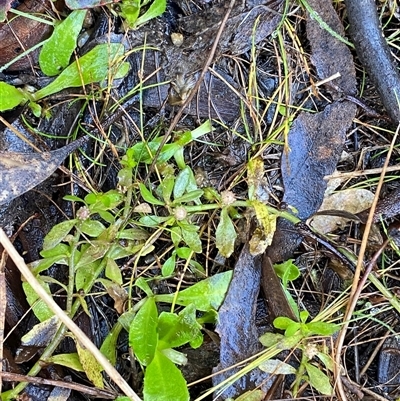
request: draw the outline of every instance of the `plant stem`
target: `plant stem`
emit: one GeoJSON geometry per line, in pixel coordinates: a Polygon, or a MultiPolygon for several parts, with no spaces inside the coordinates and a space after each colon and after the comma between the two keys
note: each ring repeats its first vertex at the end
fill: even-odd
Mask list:
{"type": "Polygon", "coordinates": [[[302,346],[298,348],[302,350],[301,351],[302,355],[300,365],[296,373],[296,378],[293,384],[293,387],[292,392],[294,397],[297,397],[297,395],[301,382],[303,379],[304,374],[306,370],[306,363],[308,362],[308,358],[306,357],[302,346]]]}

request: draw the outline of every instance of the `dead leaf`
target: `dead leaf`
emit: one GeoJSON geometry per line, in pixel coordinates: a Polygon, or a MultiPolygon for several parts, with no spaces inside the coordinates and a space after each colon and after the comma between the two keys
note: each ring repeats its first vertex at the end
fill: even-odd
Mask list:
{"type": "MultiPolygon", "coordinates": [[[[315,114],[301,113],[294,122],[288,136],[288,143],[290,151],[283,153],[281,166],[283,183],[285,189],[283,201],[298,210],[298,218],[304,220],[316,213],[322,203],[327,184],[323,176],[332,174],[340,157],[346,136],[346,132],[355,116],[356,106],[348,102],[336,102],[327,106],[324,111],[315,114]]],[[[290,258],[300,243],[303,237],[294,229],[293,224],[279,217],[275,235],[271,245],[268,250],[268,255],[274,263],[284,261],[290,258]]]]}
{"type": "Polygon", "coordinates": [[[101,373],[103,369],[91,352],[85,348],[76,340],[76,346],[79,357],[79,359],[86,374],[89,379],[96,387],[100,388],[104,388],[103,378],[101,373]]]}
{"type": "MultiPolygon", "coordinates": [[[[399,187],[378,201],[378,203],[374,213],[373,220],[374,223],[378,222],[382,219],[392,218],[400,214],[400,187],[399,187]]],[[[363,223],[366,223],[369,213],[369,209],[368,209],[358,214],[358,216],[363,223]]]]}
{"type": "MultiPolygon", "coordinates": [[[[255,321],[256,302],[260,287],[261,261],[259,256],[251,256],[247,245],[242,250],[239,258],[235,266],[234,273],[226,298],[218,313],[219,317],[216,329],[221,339],[220,348],[220,364],[214,369],[214,373],[236,364],[253,355],[261,349],[261,344],[258,340],[258,334],[255,321]]],[[[236,397],[246,391],[253,389],[267,378],[267,374],[255,369],[252,373],[239,379],[222,394],[221,399],[225,399],[229,397],[236,397]]],[[[214,375],[213,384],[215,385],[232,376],[240,368],[236,368],[214,375]]]]}
{"type": "Polygon", "coordinates": [[[21,338],[21,346],[17,349],[16,353],[15,362],[19,364],[27,362],[35,356],[37,352],[47,346],[52,340],[57,331],[60,326],[61,322],[59,321],[58,317],[54,315],[50,318],[42,322],[37,324],[26,334],[21,338]]]}
{"type": "Polygon", "coordinates": [[[86,141],[88,137],[84,137],[55,151],[39,153],[28,153],[0,152],[0,205],[8,202],[33,188],[42,182],[52,174],[61,164],[66,157],[86,141]]]}
{"type": "MultiPolygon", "coordinates": [[[[311,48],[311,58],[320,79],[326,79],[337,73],[340,73],[340,77],[334,80],[333,84],[337,85],[345,93],[351,95],[355,95],[357,91],[356,73],[352,55],[348,47],[330,34],[327,30],[321,27],[317,20],[308,15],[307,18],[307,37],[310,42],[311,48]]],[[[331,2],[318,0],[308,0],[311,7],[330,28],[339,34],[344,37],[344,28],[331,2]]],[[[337,98],[339,94],[333,93],[333,97],[337,98]]]]}
{"type": "Polygon", "coordinates": [[[68,400],[72,390],[68,388],[58,387],[54,387],[49,396],[47,399],[47,401],[66,401],[68,400]]]}
{"type": "MultiPolygon", "coordinates": [[[[334,210],[345,211],[355,215],[356,214],[370,207],[374,198],[374,194],[369,190],[357,188],[359,189],[351,189],[337,192],[325,198],[319,210],[319,211],[330,210],[334,210]]],[[[314,216],[310,225],[320,233],[323,234],[329,233],[338,228],[345,226],[349,220],[343,217],[330,215],[328,216],[324,215],[314,216]]]]}
{"type": "Polygon", "coordinates": [[[0,22],[2,22],[6,19],[6,15],[8,11],[11,7],[11,0],[0,0],[0,22]]]}

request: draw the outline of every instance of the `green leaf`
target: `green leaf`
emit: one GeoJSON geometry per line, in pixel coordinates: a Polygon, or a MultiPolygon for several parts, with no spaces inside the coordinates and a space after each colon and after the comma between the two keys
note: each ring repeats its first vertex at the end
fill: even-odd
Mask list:
{"type": "MultiPolygon", "coordinates": [[[[42,322],[52,317],[54,314],[40,297],[36,293],[28,282],[23,282],[22,284],[25,295],[26,295],[28,304],[32,307],[33,312],[40,322],[42,322]]],[[[49,295],[52,295],[50,290],[49,285],[41,280],[40,276],[36,276],[39,282],[49,295]]]]}
{"type": "Polygon", "coordinates": [[[77,196],[73,195],[66,195],[62,198],[65,200],[76,202],[78,202],[85,203],[83,199],[77,196]]]}
{"type": "Polygon", "coordinates": [[[283,316],[279,317],[277,317],[273,322],[274,327],[281,330],[286,330],[290,324],[294,323],[295,322],[291,319],[283,316]]]}
{"type": "Polygon", "coordinates": [[[47,269],[54,264],[58,264],[67,265],[68,263],[68,259],[70,255],[70,248],[67,244],[59,243],[53,248],[49,249],[45,251],[41,251],[40,254],[43,258],[33,262],[29,264],[33,274],[36,275],[47,269]]]}
{"type": "Polygon", "coordinates": [[[158,302],[166,302],[170,303],[175,302],[180,305],[186,306],[193,303],[198,311],[208,311],[213,309],[218,310],[224,299],[234,272],[230,271],[217,274],[211,277],[201,281],[184,290],[179,292],[177,296],[174,294],[161,294],[154,296],[158,302]]]}
{"type": "Polygon", "coordinates": [[[40,255],[44,258],[50,258],[59,256],[68,257],[70,252],[70,246],[62,243],[58,244],[52,248],[45,250],[41,250],[40,255]]]}
{"type": "Polygon", "coordinates": [[[144,291],[147,296],[149,297],[153,296],[153,293],[149,285],[145,279],[141,276],[135,281],[135,285],[143,291],[144,291]]]}
{"type": "Polygon", "coordinates": [[[138,240],[145,240],[149,238],[149,233],[145,230],[138,228],[128,228],[130,229],[125,229],[121,231],[117,234],[117,238],[119,239],[138,240]]]}
{"type": "Polygon", "coordinates": [[[206,121],[194,130],[190,132],[190,138],[193,140],[197,139],[202,136],[214,130],[214,128],[213,128],[210,120],[208,120],[206,121]]]}
{"type": "Polygon", "coordinates": [[[103,378],[101,373],[103,369],[97,361],[90,351],[85,348],[76,340],[76,345],[78,356],[79,354],[79,359],[84,370],[88,378],[96,387],[100,388],[104,388],[103,378]]]}
{"type": "Polygon", "coordinates": [[[186,355],[181,352],[175,350],[171,348],[166,348],[161,350],[162,353],[175,364],[178,365],[186,365],[188,361],[186,355]]]}
{"type": "Polygon", "coordinates": [[[189,401],[190,398],[187,387],[186,382],[178,368],[164,355],[161,352],[157,351],[152,361],[147,368],[145,372],[143,395],[144,393],[144,401],[189,401]]]}
{"type": "Polygon", "coordinates": [[[162,206],[166,205],[165,204],[164,202],[156,198],[147,188],[144,184],[140,183],[139,186],[140,191],[141,195],[146,202],[152,204],[162,206]]]}
{"type": "Polygon", "coordinates": [[[172,227],[170,232],[171,238],[172,241],[175,247],[177,248],[182,240],[183,239],[182,236],[181,228],[179,226],[176,226],[172,227]]]}
{"type": "Polygon", "coordinates": [[[65,238],[69,233],[74,226],[75,226],[77,222],[76,218],[71,220],[68,220],[60,223],[54,226],[46,236],[44,239],[43,250],[47,250],[53,248],[58,244],[65,239],[65,238]]]}
{"type": "Polygon", "coordinates": [[[171,175],[170,175],[166,177],[162,180],[162,181],[159,188],[161,190],[162,196],[163,199],[165,203],[170,203],[171,199],[171,195],[173,190],[175,181],[175,177],[171,175]]]}
{"type": "Polygon", "coordinates": [[[94,220],[84,220],[79,227],[82,232],[92,237],[98,237],[106,228],[100,221],[94,220]]]}
{"type": "Polygon", "coordinates": [[[87,288],[87,284],[91,282],[93,280],[94,276],[95,269],[98,267],[99,263],[98,261],[94,261],[96,262],[89,263],[85,265],[81,266],[76,269],[75,278],[75,284],[76,290],[80,290],[86,288],[87,288]]]}
{"type": "Polygon", "coordinates": [[[289,281],[293,281],[297,279],[300,275],[300,271],[297,266],[293,263],[294,259],[290,259],[281,264],[276,264],[274,265],[274,269],[278,277],[282,279],[283,287],[286,289],[289,281]]]}
{"type": "Polygon", "coordinates": [[[296,302],[291,294],[288,289],[283,288],[283,290],[289,305],[297,319],[298,320],[300,320],[300,313],[296,302]]]}
{"type": "Polygon", "coordinates": [[[171,276],[175,269],[176,261],[176,255],[174,252],[164,263],[162,267],[162,276],[165,277],[171,276]]]}
{"type": "Polygon", "coordinates": [[[154,297],[149,297],[140,309],[134,318],[130,326],[129,333],[129,344],[136,356],[138,360],[142,365],[147,366],[153,360],[157,345],[157,335],[158,313],[154,297]]]}
{"type": "Polygon", "coordinates": [[[97,200],[104,205],[103,210],[110,210],[118,206],[124,199],[124,195],[119,192],[119,191],[115,190],[111,190],[104,193],[97,194],[97,200]]]}
{"type": "Polygon", "coordinates": [[[106,44],[101,44],[97,46],[76,61],[71,64],[51,83],[37,92],[33,95],[34,99],[38,100],[67,88],[78,87],[96,82],[100,82],[106,79],[109,73],[115,78],[120,77],[119,71],[116,70],[115,65],[116,61],[123,55],[124,51],[123,45],[119,43],[110,43],[106,44]]]}
{"type": "Polygon", "coordinates": [[[75,10],[63,21],[55,26],[54,30],[50,38],[44,44],[40,53],[39,60],[40,67],[43,73],[49,76],[58,75],[69,63],[72,54],[76,47],[77,39],[82,27],[86,14],[86,10],[75,10]]]}
{"type": "MultiPolygon", "coordinates": [[[[127,167],[120,170],[117,175],[119,184],[122,187],[130,187],[132,183],[132,178],[133,176],[131,167],[127,167]]],[[[122,165],[124,165],[124,159],[122,159],[121,162],[122,165]]]]}
{"type": "Polygon", "coordinates": [[[104,211],[98,211],[99,214],[101,218],[105,221],[110,224],[113,224],[115,220],[115,218],[110,212],[104,211]]]}
{"type": "Polygon", "coordinates": [[[183,195],[185,192],[189,183],[190,174],[191,170],[187,165],[182,171],[180,171],[176,179],[175,185],[173,191],[175,200],[183,195]]]}
{"type": "Polygon", "coordinates": [[[124,329],[125,331],[129,332],[129,328],[136,314],[136,312],[131,309],[122,314],[118,319],[118,323],[120,323],[124,329]]]}
{"type": "Polygon", "coordinates": [[[201,253],[202,251],[202,245],[197,229],[195,230],[192,229],[193,225],[189,225],[185,224],[186,225],[180,225],[181,227],[181,231],[184,242],[188,245],[190,249],[197,253],[201,253]]]}
{"type": "Polygon", "coordinates": [[[306,324],[307,329],[314,335],[327,336],[333,335],[335,333],[340,329],[340,326],[335,324],[323,322],[311,322],[306,324]]]}
{"type": "Polygon", "coordinates": [[[46,270],[54,264],[59,264],[66,265],[68,264],[68,260],[66,256],[62,255],[57,255],[59,256],[55,256],[42,259],[36,261],[29,264],[29,266],[32,270],[33,275],[37,275],[46,270]]]}
{"type": "Polygon", "coordinates": [[[266,332],[268,333],[263,334],[259,339],[263,346],[267,348],[271,347],[278,343],[284,337],[282,334],[276,333],[266,332]]]}
{"type": "Polygon", "coordinates": [[[115,283],[122,285],[123,284],[123,280],[122,275],[120,268],[114,260],[110,258],[107,258],[106,266],[105,271],[105,276],[109,279],[115,283]]]}
{"type": "Polygon", "coordinates": [[[178,315],[174,313],[162,312],[159,317],[158,328],[159,338],[158,349],[176,348],[189,342],[192,348],[197,348],[203,343],[203,337],[201,331],[201,326],[196,319],[196,307],[192,304],[182,310],[178,315]]]}
{"type": "Polygon", "coordinates": [[[186,203],[198,200],[203,194],[204,192],[205,191],[197,189],[199,190],[197,190],[191,191],[181,196],[182,197],[175,198],[173,203],[176,204],[186,203]]]}
{"type": "Polygon", "coordinates": [[[154,227],[159,225],[171,219],[171,217],[169,216],[157,216],[154,215],[150,216],[144,216],[139,219],[139,222],[143,225],[147,227],[154,227]]]}
{"type": "Polygon", "coordinates": [[[285,336],[288,337],[294,336],[298,331],[304,327],[304,324],[296,322],[293,321],[287,328],[285,331],[285,336]]]}
{"type": "Polygon", "coordinates": [[[175,143],[170,143],[172,144],[168,144],[164,145],[157,160],[157,163],[163,163],[167,161],[175,155],[175,154],[181,147],[179,144],[175,143]]]}
{"type": "Polygon", "coordinates": [[[236,401],[261,401],[265,399],[265,392],[261,390],[251,390],[244,393],[238,397],[237,396],[236,401]]]}
{"type": "Polygon", "coordinates": [[[132,0],[123,0],[120,5],[121,10],[120,13],[121,17],[125,20],[129,27],[133,27],[138,18],[140,11],[140,2],[137,0],[136,1],[132,0]]]}
{"type": "Polygon", "coordinates": [[[335,363],[331,356],[325,353],[321,352],[317,352],[316,356],[322,361],[326,368],[327,369],[332,372],[334,372],[334,363],[335,363]]]}
{"type": "Polygon", "coordinates": [[[89,265],[95,261],[100,259],[104,257],[104,256],[110,248],[111,245],[108,243],[98,242],[94,240],[88,248],[81,252],[81,256],[77,264],[76,263],[76,268],[84,267],[89,265]]]}
{"type": "Polygon", "coordinates": [[[119,335],[123,327],[120,323],[116,323],[113,327],[104,340],[100,348],[101,353],[108,359],[113,366],[115,366],[116,362],[116,357],[117,343],[119,335]]]}
{"type": "Polygon", "coordinates": [[[191,257],[193,251],[189,248],[187,247],[181,247],[176,249],[176,254],[181,258],[187,260],[191,257]]]}
{"type": "Polygon", "coordinates": [[[77,353],[71,353],[67,354],[60,354],[54,355],[47,359],[46,362],[48,362],[59,365],[67,367],[76,371],[83,372],[84,372],[84,370],[80,361],[77,353]]]}
{"type": "Polygon", "coordinates": [[[17,88],[4,82],[0,82],[0,112],[12,109],[17,106],[26,102],[28,99],[24,92],[17,88]]]}
{"type": "Polygon", "coordinates": [[[28,105],[32,112],[34,116],[38,118],[42,117],[42,108],[39,104],[34,102],[35,101],[29,101],[28,105]]]}
{"type": "Polygon", "coordinates": [[[309,377],[309,383],[318,391],[322,394],[330,396],[332,395],[333,391],[332,387],[330,383],[329,379],[326,374],[316,367],[306,362],[305,366],[307,373],[309,377]]]}
{"type": "Polygon", "coordinates": [[[292,366],[286,363],[276,359],[270,359],[268,360],[263,362],[257,367],[263,371],[272,374],[281,374],[283,375],[296,374],[297,370],[292,366]]]}
{"type": "Polygon", "coordinates": [[[153,157],[156,153],[160,145],[160,141],[153,141],[146,144],[147,143],[140,142],[134,145],[134,146],[127,150],[127,152],[129,151],[134,161],[148,164],[152,163],[153,157]]]}
{"type": "Polygon", "coordinates": [[[216,246],[219,251],[221,255],[227,258],[230,257],[234,250],[234,246],[235,242],[237,236],[235,228],[228,214],[228,210],[225,206],[221,211],[220,220],[216,230],[216,246]]]}
{"type": "Polygon", "coordinates": [[[297,333],[289,337],[283,337],[279,342],[277,345],[278,349],[285,350],[293,349],[298,347],[300,342],[304,337],[302,333],[297,333]]]}
{"type": "Polygon", "coordinates": [[[309,312],[306,310],[302,310],[304,311],[301,311],[299,315],[300,317],[300,321],[304,323],[306,323],[307,320],[309,316],[309,312]]]}
{"type": "Polygon", "coordinates": [[[137,27],[152,19],[157,17],[164,13],[166,8],[166,0],[154,0],[151,4],[148,10],[141,16],[137,19],[135,25],[134,23],[134,27],[137,27]]]}

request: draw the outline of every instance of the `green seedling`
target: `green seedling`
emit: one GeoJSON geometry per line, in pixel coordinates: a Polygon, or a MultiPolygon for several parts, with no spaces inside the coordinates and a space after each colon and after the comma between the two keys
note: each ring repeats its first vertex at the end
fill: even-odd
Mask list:
{"type": "Polygon", "coordinates": [[[52,82],[44,88],[32,93],[25,89],[17,88],[4,82],[0,82],[0,111],[10,110],[20,104],[28,103],[35,115],[40,115],[41,109],[37,102],[45,97],[61,91],[67,88],[79,87],[98,82],[103,82],[110,76],[116,79],[125,76],[128,71],[129,67],[128,63],[120,63],[124,53],[124,49],[122,45],[117,43],[103,44],[97,46],[63,70],[61,74],[52,82]]]}
{"type": "Polygon", "coordinates": [[[166,6],[166,0],[122,0],[120,4],[120,10],[119,14],[123,19],[128,28],[136,28],[144,24],[150,20],[155,18],[161,15],[165,12],[166,6]]]}
{"type": "MultiPolygon", "coordinates": [[[[81,204],[74,218],[54,226],[45,238],[40,260],[33,262],[30,267],[49,294],[58,289],[65,294],[66,301],[65,312],[73,318],[80,308],[89,315],[86,297],[96,283],[103,285],[107,292],[115,300],[115,309],[122,315],[103,343],[101,351],[115,364],[118,334],[124,329],[129,333],[130,344],[145,372],[144,392],[146,400],[159,399],[160,395],[176,390],[165,399],[188,399],[187,387],[176,364],[184,363],[185,359],[175,348],[188,343],[195,347],[200,346],[202,339],[200,329],[203,322],[215,321],[216,311],[224,298],[231,276],[231,272],[213,276],[174,294],[153,294],[147,282],[132,274],[132,284],[126,289],[117,262],[124,258],[137,260],[141,257],[155,250],[154,241],[156,234],[170,234],[172,256],[160,255],[163,275],[173,275],[178,258],[184,259],[187,264],[199,270],[201,266],[193,260],[193,254],[203,251],[199,223],[207,211],[221,212],[216,232],[216,242],[225,257],[233,251],[236,231],[232,220],[240,216],[236,210],[240,207],[258,209],[255,215],[262,216],[266,212],[296,220],[290,213],[278,211],[261,203],[258,199],[238,201],[230,190],[220,193],[213,188],[198,188],[192,171],[185,163],[183,155],[184,147],[213,129],[207,122],[195,130],[177,134],[173,142],[165,144],[160,150],[160,159],[156,164],[161,182],[151,188],[137,182],[134,172],[139,164],[153,164],[153,156],[158,150],[162,140],[138,143],[128,150],[121,161],[121,169],[118,175],[119,188],[103,193],[90,193],[84,197],[68,196],[64,199],[81,204]],[[68,283],[62,283],[47,275],[47,269],[55,264],[67,270],[68,283]],[[147,295],[141,301],[133,305],[131,289],[134,284],[147,295]],[[172,312],[158,314],[158,302],[172,303],[172,312]],[[146,212],[132,208],[133,199],[142,199],[147,207],[146,212]],[[184,308],[176,315],[174,311],[175,304],[184,308]],[[173,157],[176,162],[178,170],[170,162],[173,157]],[[145,338],[149,341],[139,343],[137,338],[145,338]],[[196,317],[199,310],[203,316],[196,317]]],[[[103,383],[100,374],[101,369],[86,352],[77,346],[77,352],[68,356],[55,354],[56,349],[67,333],[65,326],[61,325],[50,339],[39,360],[28,374],[35,376],[40,370],[43,362],[55,362],[86,373],[88,379],[100,387],[103,383]]],[[[29,303],[40,322],[51,322],[52,313],[32,290],[27,282],[23,286],[29,303]]],[[[7,400],[17,396],[26,385],[21,383],[2,398],[7,400]]],[[[69,65],[57,79],[68,73],[69,65]]]]}
{"type": "Polygon", "coordinates": [[[293,338],[297,339],[296,348],[300,350],[302,354],[300,365],[297,370],[282,362],[273,360],[275,364],[268,360],[268,364],[264,363],[259,368],[269,373],[282,374],[296,374],[296,379],[293,385],[293,392],[296,397],[301,382],[305,380],[312,386],[324,395],[332,395],[332,389],[328,376],[311,362],[316,355],[328,371],[333,371],[333,362],[331,357],[324,351],[319,350],[312,338],[314,336],[330,336],[339,330],[339,326],[335,324],[319,321],[318,317],[311,322],[307,322],[309,315],[308,311],[299,311],[296,303],[288,290],[288,283],[295,280],[301,275],[299,269],[293,262],[293,260],[289,260],[281,264],[275,264],[274,269],[277,275],[282,281],[282,286],[289,303],[297,319],[296,321],[286,317],[277,317],[273,323],[275,328],[284,331],[284,335],[281,334],[267,333],[260,338],[263,345],[267,347],[275,346],[280,340],[293,338]]]}
{"type": "MultiPolygon", "coordinates": [[[[306,311],[299,312],[300,319],[299,323],[290,319],[285,317],[279,317],[275,319],[273,323],[275,328],[279,329],[284,331],[284,337],[289,338],[300,335],[302,340],[297,347],[302,353],[301,361],[296,373],[296,379],[293,385],[293,393],[296,396],[301,383],[304,380],[321,393],[325,395],[332,395],[333,390],[328,377],[321,369],[317,367],[311,362],[316,355],[328,371],[333,371],[333,361],[326,350],[320,350],[312,340],[312,336],[330,336],[339,330],[339,326],[335,324],[314,320],[310,322],[306,322],[310,314],[306,311]]],[[[265,345],[269,343],[267,339],[271,336],[264,336],[259,339],[265,345]]],[[[281,335],[275,335],[277,339],[281,335]]]]}

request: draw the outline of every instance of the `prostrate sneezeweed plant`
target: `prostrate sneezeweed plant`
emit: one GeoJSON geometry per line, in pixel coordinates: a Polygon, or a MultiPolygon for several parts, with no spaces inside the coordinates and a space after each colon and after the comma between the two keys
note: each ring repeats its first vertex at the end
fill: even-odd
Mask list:
{"type": "Polygon", "coordinates": [[[129,343],[139,363],[145,368],[144,383],[144,400],[149,401],[156,401],[163,397],[167,400],[185,401],[190,399],[185,380],[176,365],[186,364],[186,355],[173,349],[189,343],[191,347],[197,348],[202,344],[203,338],[201,331],[201,323],[215,322],[216,312],[223,300],[233,273],[229,271],[215,275],[192,286],[176,294],[168,294],[154,295],[145,280],[137,280],[136,284],[147,294],[147,298],[141,301],[141,307],[129,324],[129,343]],[[167,312],[158,313],[156,301],[171,302],[186,306],[179,313],[167,312]],[[203,316],[199,318],[195,317],[197,311],[204,311],[203,316]]]}
{"type": "MultiPolygon", "coordinates": [[[[213,188],[198,188],[191,168],[185,164],[184,147],[213,129],[208,121],[195,130],[176,133],[174,141],[163,145],[156,164],[160,183],[152,186],[137,182],[136,174],[138,167],[151,164],[162,143],[162,137],[149,142],[140,142],[128,149],[121,161],[121,169],[118,174],[119,187],[104,193],[89,193],[83,198],[71,195],[64,198],[80,205],[73,219],[59,223],[51,229],[45,238],[40,260],[31,263],[32,270],[47,292],[61,291],[66,299],[65,312],[73,318],[80,307],[90,316],[86,298],[96,284],[101,284],[115,301],[115,309],[121,316],[102,344],[101,350],[112,363],[116,363],[117,340],[122,330],[129,332],[129,344],[144,371],[144,393],[146,401],[159,400],[160,394],[168,395],[165,400],[188,400],[187,386],[177,366],[185,362],[185,357],[174,349],[187,343],[196,348],[202,343],[201,324],[215,320],[216,311],[222,302],[232,276],[231,272],[217,274],[175,294],[153,294],[150,285],[153,280],[159,280],[175,274],[179,257],[185,262],[185,269],[189,266],[202,273],[202,266],[195,259],[195,255],[202,253],[201,226],[210,209],[219,220],[215,234],[217,247],[223,256],[228,257],[233,252],[236,235],[234,219],[238,217],[238,208],[253,208],[262,228],[270,227],[270,215],[280,215],[296,221],[295,217],[286,212],[277,211],[256,199],[238,201],[231,191],[220,193],[213,188]],[[154,241],[161,235],[171,237],[171,245],[161,257],[161,269],[159,275],[145,280],[139,277],[136,264],[139,258],[155,251],[154,241]],[[130,282],[125,284],[117,261],[135,258],[130,282]],[[47,269],[54,265],[63,266],[68,272],[66,284],[47,275],[47,269]],[[133,300],[133,286],[140,288],[146,296],[135,304],[133,300]],[[171,311],[159,313],[159,302],[172,304],[171,311]],[[175,304],[184,307],[175,314],[175,304]],[[170,162],[174,157],[177,168],[170,162]]],[[[97,388],[104,386],[101,369],[92,356],[76,342],[77,353],[56,355],[55,351],[67,332],[28,284],[24,282],[23,287],[33,311],[40,322],[35,332],[46,330],[56,334],[51,336],[39,362],[34,365],[29,374],[35,376],[40,371],[42,362],[54,363],[84,372],[97,388]]],[[[7,400],[18,395],[25,385],[21,383],[2,397],[7,400]]],[[[31,341],[32,334],[25,339],[31,341]]]]}

